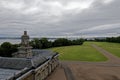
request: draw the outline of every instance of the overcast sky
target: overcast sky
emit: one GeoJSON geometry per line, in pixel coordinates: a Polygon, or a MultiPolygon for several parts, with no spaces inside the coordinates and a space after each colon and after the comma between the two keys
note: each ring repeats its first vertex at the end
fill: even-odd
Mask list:
{"type": "Polygon", "coordinates": [[[30,36],[37,36],[35,37],[42,36],[88,36],[116,36],[120,35],[120,0],[0,0],[0,36],[4,36],[9,37],[19,36],[24,32],[22,31],[26,30],[28,31],[30,36]]]}

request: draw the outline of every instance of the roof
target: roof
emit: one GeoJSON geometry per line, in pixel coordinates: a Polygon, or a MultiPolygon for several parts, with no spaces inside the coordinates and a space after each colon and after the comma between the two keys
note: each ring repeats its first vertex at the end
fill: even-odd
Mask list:
{"type": "Polygon", "coordinates": [[[56,56],[56,53],[50,50],[45,50],[33,49],[32,51],[34,55],[38,55],[39,54],[41,56],[47,58],[45,59],[49,59],[52,58],[55,54],[56,56]]]}
{"type": "Polygon", "coordinates": [[[47,60],[51,58],[53,58],[51,57],[55,55],[56,54],[49,50],[40,50],[34,49],[33,52],[34,56],[31,58],[12,58],[4,57],[0,57],[0,68],[13,69],[20,70],[26,68],[30,69],[30,68],[39,66],[41,64],[47,60]]]}
{"type": "Polygon", "coordinates": [[[6,69],[1,69],[0,67],[0,80],[6,80],[13,76],[18,72],[20,72],[18,70],[6,69]]]}
{"type": "Polygon", "coordinates": [[[53,57],[56,53],[53,52],[49,50],[43,50],[33,49],[32,51],[34,55],[32,58],[12,58],[4,57],[0,57],[0,80],[5,80],[12,76],[13,76],[19,71],[23,71],[20,73],[25,72],[33,68],[34,67],[35,68],[41,65],[45,62],[53,57]]]}
{"type": "Polygon", "coordinates": [[[18,70],[21,69],[25,69],[23,68],[28,67],[32,66],[31,61],[30,59],[20,58],[10,58],[4,57],[0,57],[0,68],[14,69],[18,70]]]}

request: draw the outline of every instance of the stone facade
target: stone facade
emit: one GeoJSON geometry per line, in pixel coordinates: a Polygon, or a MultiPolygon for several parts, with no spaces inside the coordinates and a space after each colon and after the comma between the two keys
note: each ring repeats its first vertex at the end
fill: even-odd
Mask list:
{"type": "MultiPolygon", "coordinates": [[[[53,58],[52,62],[50,60],[45,63],[37,68],[35,69],[33,69],[19,78],[15,80],[45,80],[47,77],[48,76],[54,71],[57,66],[59,62],[58,61],[56,65],[56,63],[52,63],[54,60],[53,58]],[[53,66],[53,64],[54,64],[54,65],[53,66]]],[[[56,61],[57,60],[55,60],[55,61],[56,61]]]]}
{"type": "Polygon", "coordinates": [[[29,36],[28,36],[26,31],[24,31],[24,35],[21,38],[21,47],[17,48],[20,50],[18,52],[13,54],[15,56],[11,58],[0,57],[0,80],[45,80],[47,76],[51,74],[59,64],[59,60],[58,59],[59,55],[58,53],[47,50],[42,50],[32,49],[32,48],[29,44],[29,36]],[[4,75],[1,73],[4,72],[4,75]],[[9,72],[9,74],[7,73],[5,72],[9,72]]]}
{"type": "Polygon", "coordinates": [[[13,54],[14,57],[23,58],[31,58],[32,56],[32,48],[29,44],[29,36],[27,35],[27,31],[24,31],[24,35],[21,36],[21,45],[22,46],[18,47],[18,52],[13,54]]]}

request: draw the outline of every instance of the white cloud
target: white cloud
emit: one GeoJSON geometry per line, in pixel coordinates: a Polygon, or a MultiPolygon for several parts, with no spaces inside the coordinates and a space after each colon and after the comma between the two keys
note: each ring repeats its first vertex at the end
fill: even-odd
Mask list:
{"type": "Polygon", "coordinates": [[[103,0],[103,3],[108,4],[114,1],[115,0],[103,0]]]}
{"type": "Polygon", "coordinates": [[[39,8],[37,7],[33,7],[29,8],[23,11],[22,13],[25,14],[34,14],[38,12],[39,12],[39,8]]]}
{"type": "Polygon", "coordinates": [[[20,2],[14,1],[2,0],[1,2],[0,0],[0,4],[3,5],[1,6],[7,9],[18,10],[20,10],[24,8],[25,6],[23,2],[22,1],[20,2]]]}
{"type": "Polygon", "coordinates": [[[81,0],[77,1],[73,1],[69,2],[65,8],[66,9],[70,10],[75,9],[80,9],[81,10],[89,8],[95,0],[86,0],[82,1],[84,0],[81,0]]]}

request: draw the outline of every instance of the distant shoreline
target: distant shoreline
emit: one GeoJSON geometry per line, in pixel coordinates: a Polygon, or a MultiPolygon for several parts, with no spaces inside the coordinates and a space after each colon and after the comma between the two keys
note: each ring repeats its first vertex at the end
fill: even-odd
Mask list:
{"type": "MultiPolygon", "coordinates": [[[[21,39],[21,37],[0,37],[0,39],[21,39]]],[[[29,39],[40,38],[44,38],[42,37],[34,37],[32,38],[29,39]]],[[[45,38],[50,39],[59,39],[57,38],[49,38],[45,37],[45,38]]]]}

